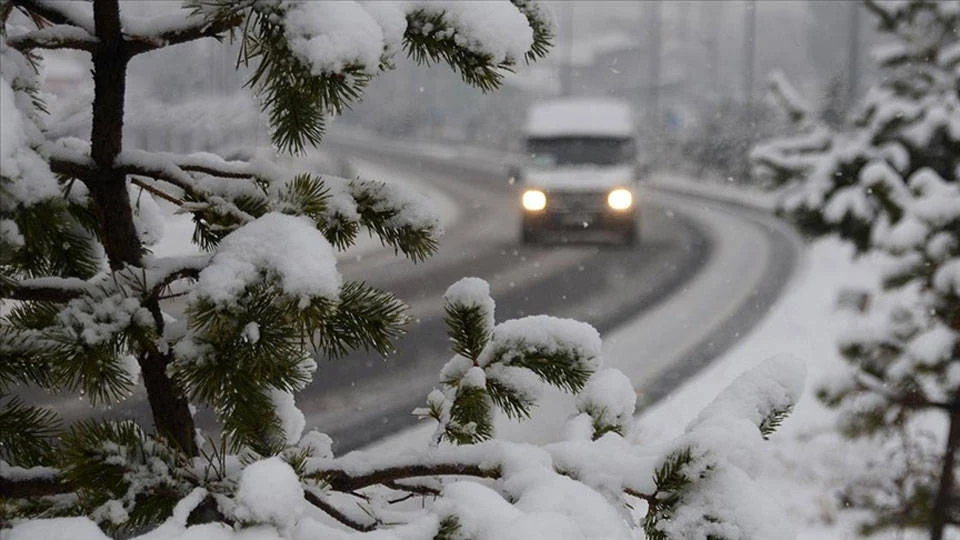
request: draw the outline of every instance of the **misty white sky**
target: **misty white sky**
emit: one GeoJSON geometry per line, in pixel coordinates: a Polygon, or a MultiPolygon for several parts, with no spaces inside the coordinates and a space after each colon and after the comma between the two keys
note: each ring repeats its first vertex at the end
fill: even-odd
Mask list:
{"type": "MultiPolygon", "coordinates": [[[[559,36],[551,61],[562,62],[571,57],[575,63],[588,62],[594,50],[620,46],[631,41],[641,49],[649,49],[656,9],[660,10],[661,59],[662,76],[669,76],[671,71],[703,69],[710,61],[716,61],[722,85],[730,92],[743,85],[745,23],[747,0],[608,1],[554,1],[546,2],[555,15],[559,36]],[[573,48],[568,47],[570,30],[574,35],[573,48]]],[[[849,44],[851,8],[860,4],[846,0],[759,0],[756,4],[755,90],[761,90],[769,71],[781,68],[802,91],[818,93],[823,82],[845,70],[849,44]]],[[[870,41],[870,18],[861,14],[860,34],[865,41],[870,41]]]]}

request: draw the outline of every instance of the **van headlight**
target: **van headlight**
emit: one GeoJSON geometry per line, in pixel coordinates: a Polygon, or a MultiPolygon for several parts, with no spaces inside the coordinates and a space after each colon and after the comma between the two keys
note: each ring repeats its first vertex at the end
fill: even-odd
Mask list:
{"type": "Polygon", "coordinates": [[[629,189],[619,188],[613,190],[608,194],[607,203],[611,209],[620,211],[629,209],[633,204],[633,196],[629,189]]]}
{"type": "Polygon", "coordinates": [[[544,192],[536,189],[525,190],[522,196],[522,200],[521,200],[523,208],[529,211],[542,211],[546,206],[546,196],[544,192]]]}

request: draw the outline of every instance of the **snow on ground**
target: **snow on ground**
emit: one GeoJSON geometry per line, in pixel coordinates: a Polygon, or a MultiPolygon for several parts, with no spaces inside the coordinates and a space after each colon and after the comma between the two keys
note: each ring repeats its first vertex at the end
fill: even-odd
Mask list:
{"type": "Polygon", "coordinates": [[[721,201],[745,205],[750,207],[772,211],[775,207],[777,197],[776,193],[751,190],[738,186],[733,178],[724,180],[719,178],[697,179],[672,173],[666,174],[660,172],[654,174],[646,183],[652,186],[679,193],[705,197],[721,201]]]}
{"type": "MultiPolygon", "coordinates": [[[[837,287],[863,277],[863,270],[849,263],[850,251],[837,240],[824,240],[812,246],[804,273],[781,299],[766,319],[738,344],[662,401],[645,411],[638,419],[633,436],[650,443],[670,439],[680,434],[684,428],[714,396],[745,371],[773,356],[788,353],[804,361],[808,372],[807,387],[792,416],[771,440],[774,458],[762,465],[766,470],[764,478],[769,488],[788,504],[791,515],[802,524],[810,526],[822,521],[838,520],[833,494],[839,487],[836,468],[852,464],[843,462],[863,459],[861,455],[844,455],[835,448],[846,443],[836,439],[831,429],[833,415],[818,402],[814,394],[818,383],[841,362],[836,352],[835,303],[837,287]]],[[[806,540],[855,537],[847,522],[832,530],[825,524],[813,527],[799,538],[806,540]]]]}
{"type": "MultiPolygon", "coordinates": [[[[870,261],[851,262],[852,248],[836,239],[828,238],[817,242],[809,248],[808,264],[802,275],[776,305],[767,318],[738,344],[660,402],[644,411],[637,419],[632,436],[647,443],[666,441],[680,434],[684,428],[714,396],[744,372],[771,357],[786,353],[804,361],[808,373],[806,389],[792,415],[770,441],[770,459],[755,465],[762,470],[762,479],[768,490],[787,505],[788,512],[801,532],[797,540],[858,539],[856,512],[843,510],[839,495],[842,488],[863,474],[874,459],[882,459],[872,441],[851,441],[841,438],[834,428],[835,414],[816,399],[816,390],[844,365],[837,352],[837,337],[843,326],[844,312],[837,305],[837,291],[845,287],[866,284],[878,280],[876,268],[870,261]]],[[[909,538],[913,536],[890,533],[889,538],[909,538]]]]}

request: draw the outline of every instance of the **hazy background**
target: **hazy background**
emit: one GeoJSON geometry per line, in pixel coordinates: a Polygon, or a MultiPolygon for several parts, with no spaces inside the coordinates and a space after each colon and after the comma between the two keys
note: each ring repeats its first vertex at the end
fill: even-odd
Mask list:
{"type": "MultiPolygon", "coordinates": [[[[501,90],[487,95],[465,85],[447,68],[426,68],[400,58],[396,69],[373,80],[362,100],[334,123],[407,138],[433,139],[517,150],[526,109],[532,101],[560,95],[611,96],[629,100],[636,108],[650,159],[660,165],[746,180],[745,153],[754,140],[786,128],[765,98],[769,73],[781,69],[817,111],[831,121],[838,121],[873,77],[868,48],[877,41],[872,18],[859,3],[843,0],[707,0],[651,1],[560,1],[546,2],[556,19],[557,42],[549,58],[532,66],[519,66],[501,90]]],[[[268,140],[253,97],[240,89],[246,74],[235,71],[236,49],[209,40],[175,47],[136,59],[131,65],[127,144],[151,150],[215,150],[223,152],[268,140]]],[[[54,89],[91,94],[84,55],[51,57],[48,72],[54,89]]],[[[125,2],[122,8],[146,15],[177,8],[174,2],[125,2]]],[[[72,120],[59,128],[68,133],[89,130],[88,110],[81,101],[72,120]]]]}

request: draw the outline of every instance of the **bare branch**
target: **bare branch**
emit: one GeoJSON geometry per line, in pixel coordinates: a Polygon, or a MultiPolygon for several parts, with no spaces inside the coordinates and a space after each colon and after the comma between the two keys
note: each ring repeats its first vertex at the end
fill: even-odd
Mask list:
{"type": "Polygon", "coordinates": [[[341,512],[338,509],[310,491],[305,489],[304,494],[305,499],[312,504],[326,513],[339,522],[357,531],[366,532],[373,531],[376,527],[377,523],[362,524],[352,519],[341,512]]]}
{"type": "Polygon", "coordinates": [[[159,297],[160,292],[170,284],[181,279],[198,279],[201,268],[199,267],[184,267],[171,272],[161,278],[153,288],[151,292],[151,297],[159,297]]]}
{"type": "Polygon", "coordinates": [[[166,193],[158,189],[136,177],[132,177],[130,181],[133,184],[143,189],[160,198],[179,206],[184,204],[184,201],[166,193]]]}
{"type": "Polygon", "coordinates": [[[652,505],[657,503],[656,496],[643,493],[630,488],[625,487],[623,490],[625,494],[641,499],[652,505]]]}
{"type": "Polygon", "coordinates": [[[128,35],[127,39],[129,52],[131,56],[173,45],[210,37],[218,39],[222,38],[224,33],[238,28],[244,22],[244,17],[239,14],[233,18],[220,20],[210,23],[204,20],[178,28],[162,32],[154,36],[128,35]]]}
{"type": "Polygon", "coordinates": [[[59,477],[54,476],[52,477],[46,477],[30,478],[14,480],[9,478],[0,477],[0,499],[10,499],[47,496],[68,493],[75,491],[74,487],[68,483],[62,482],[59,477]]]}
{"type": "Polygon", "coordinates": [[[440,490],[421,484],[413,484],[401,483],[393,481],[383,482],[384,486],[397,491],[403,491],[413,495],[436,496],[440,495],[440,490]]]}
{"type": "Polygon", "coordinates": [[[73,49],[86,51],[92,53],[98,42],[97,38],[80,28],[70,25],[57,24],[51,27],[45,28],[22,35],[8,38],[6,43],[13,48],[22,52],[33,49],[73,49]]]}
{"type": "Polygon", "coordinates": [[[49,164],[52,172],[56,174],[78,179],[86,182],[96,175],[97,171],[89,160],[83,162],[63,157],[51,155],[49,160],[49,164]]]}
{"type": "Polygon", "coordinates": [[[475,464],[453,463],[440,463],[427,465],[420,464],[392,467],[376,470],[366,474],[354,476],[343,470],[334,469],[317,471],[314,476],[328,485],[335,491],[348,492],[379,484],[384,485],[399,480],[410,478],[432,476],[470,476],[482,478],[497,478],[501,475],[498,467],[485,467],[475,464]]]}
{"type": "Polygon", "coordinates": [[[81,296],[86,292],[86,281],[74,278],[67,278],[50,277],[45,278],[17,281],[3,284],[0,288],[0,298],[21,301],[34,301],[64,303],[81,296]]]}
{"type": "MultiPolygon", "coordinates": [[[[216,168],[207,163],[201,164],[190,161],[189,156],[183,158],[184,164],[183,168],[166,154],[137,151],[122,153],[118,156],[111,170],[125,175],[146,177],[165,182],[179,188],[199,201],[205,201],[223,212],[232,216],[242,223],[253,221],[254,217],[238,208],[235,204],[221,197],[206,192],[197,185],[190,172],[213,175],[223,177],[249,180],[252,175],[244,171],[246,164],[234,167],[216,168]]],[[[102,173],[87,156],[52,145],[46,145],[51,157],[49,161],[52,172],[79,179],[88,185],[95,182],[102,173]]],[[[174,196],[152,192],[168,200],[174,196]]],[[[137,185],[148,189],[143,182],[133,182],[137,185]]],[[[175,200],[176,204],[184,206],[186,202],[175,200]]]]}

